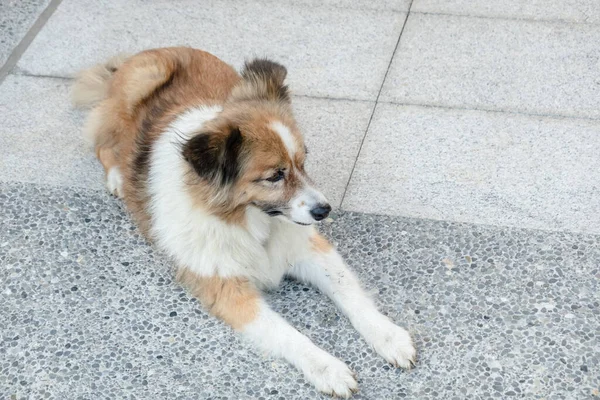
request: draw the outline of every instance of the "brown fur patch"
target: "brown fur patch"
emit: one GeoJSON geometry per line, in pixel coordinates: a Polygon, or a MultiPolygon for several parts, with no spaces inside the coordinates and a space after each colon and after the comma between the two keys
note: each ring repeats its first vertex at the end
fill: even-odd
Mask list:
{"type": "Polygon", "coordinates": [[[188,288],[194,297],[198,298],[211,314],[219,318],[238,331],[255,319],[258,313],[260,304],[259,303],[260,296],[258,291],[251,285],[247,279],[241,278],[202,277],[192,272],[186,268],[180,268],[177,275],[178,281],[184,286],[188,288]]]}
{"type": "Polygon", "coordinates": [[[114,153],[114,149],[111,147],[96,147],[96,156],[100,161],[104,168],[106,173],[108,173],[110,169],[118,165],[118,161],[114,153]]]}
{"type": "Polygon", "coordinates": [[[108,163],[118,163],[124,178],[123,186],[124,200],[142,232],[147,235],[150,227],[150,217],[147,210],[149,196],[146,188],[149,156],[152,145],[173,121],[188,108],[207,104],[224,103],[240,77],[232,67],[210,54],[199,50],[180,47],[144,51],[125,60],[119,57],[118,64],[113,60],[83,72],[75,85],[74,100],[81,105],[89,105],[100,101],[89,116],[84,131],[96,148],[97,154],[111,150],[115,158],[108,163]]]}
{"type": "Polygon", "coordinates": [[[313,250],[320,253],[326,253],[332,250],[334,248],[331,244],[325,237],[318,233],[316,233],[310,237],[310,241],[312,246],[312,250],[313,250]]]}

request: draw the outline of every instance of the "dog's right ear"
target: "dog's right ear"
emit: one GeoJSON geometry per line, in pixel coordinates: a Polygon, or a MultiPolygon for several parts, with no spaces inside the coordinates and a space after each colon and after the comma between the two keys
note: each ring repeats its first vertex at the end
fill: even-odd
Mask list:
{"type": "Polygon", "coordinates": [[[193,137],[185,143],[182,150],[182,154],[185,160],[192,166],[194,170],[201,178],[224,186],[235,181],[239,175],[240,169],[240,156],[243,139],[239,128],[229,128],[225,134],[220,132],[216,133],[202,133],[193,137]]]}
{"type": "Polygon", "coordinates": [[[249,100],[258,99],[276,101],[290,102],[290,97],[288,88],[284,83],[287,73],[286,68],[281,64],[265,59],[256,59],[250,62],[246,62],[241,74],[243,79],[233,90],[232,94],[232,98],[239,100],[249,100]]]}

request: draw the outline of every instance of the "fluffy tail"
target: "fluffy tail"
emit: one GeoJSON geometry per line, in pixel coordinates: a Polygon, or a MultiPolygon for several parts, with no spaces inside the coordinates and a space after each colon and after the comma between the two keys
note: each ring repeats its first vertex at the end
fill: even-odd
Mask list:
{"type": "Polygon", "coordinates": [[[79,72],[72,88],[72,102],[76,107],[87,108],[91,108],[103,100],[107,97],[110,81],[113,75],[117,70],[125,61],[129,55],[119,54],[106,61],[91,68],[79,72]]]}

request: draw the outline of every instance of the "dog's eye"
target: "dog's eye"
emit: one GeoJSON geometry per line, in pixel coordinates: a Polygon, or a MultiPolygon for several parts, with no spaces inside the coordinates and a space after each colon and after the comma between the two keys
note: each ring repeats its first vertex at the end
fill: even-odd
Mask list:
{"type": "Polygon", "coordinates": [[[274,175],[266,179],[267,181],[272,182],[277,182],[283,179],[285,175],[283,170],[278,170],[274,175]]]}

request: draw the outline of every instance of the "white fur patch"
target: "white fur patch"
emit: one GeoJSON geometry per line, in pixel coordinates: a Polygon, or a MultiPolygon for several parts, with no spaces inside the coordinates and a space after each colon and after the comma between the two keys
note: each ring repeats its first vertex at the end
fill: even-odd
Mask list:
{"type": "Polygon", "coordinates": [[[119,167],[112,167],[108,172],[106,178],[106,184],[108,189],[110,193],[122,199],[124,194],[123,191],[123,179],[119,167]]]}
{"type": "MultiPolygon", "coordinates": [[[[151,233],[160,248],[176,260],[179,265],[188,267],[194,272],[203,276],[246,276],[261,287],[274,287],[279,283],[289,264],[283,262],[277,268],[272,268],[267,249],[273,224],[280,223],[254,207],[249,206],[247,214],[247,228],[234,224],[229,224],[194,204],[185,183],[185,174],[189,170],[181,154],[181,143],[186,140],[204,124],[215,117],[222,110],[220,106],[194,108],[183,114],[162,134],[153,147],[150,162],[149,180],[151,224],[151,233]]],[[[276,257],[281,261],[287,257],[276,257]]]]}
{"type": "Polygon", "coordinates": [[[354,374],[345,363],[316,346],[305,336],[291,326],[281,317],[269,308],[265,303],[261,302],[259,314],[255,320],[245,326],[242,331],[243,335],[259,348],[277,357],[281,357],[285,359],[301,371],[305,376],[319,391],[336,396],[348,398],[359,388],[354,374]]]}
{"type": "Polygon", "coordinates": [[[323,194],[322,194],[312,187],[305,183],[305,187],[297,193],[295,197],[291,199],[289,204],[290,208],[290,217],[293,221],[305,224],[311,224],[316,222],[312,216],[310,210],[320,204],[326,204],[327,201],[323,194]]]}
{"type": "Polygon", "coordinates": [[[296,152],[296,148],[297,146],[296,141],[289,128],[279,121],[275,121],[270,124],[271,129],[278,133],[282,140],[292,160],[296,152]]]}
{"type": "Polygon", "coordinates": [[[416,351],[410,335],[405,329],[396,325],[386,317],[378,313],[373,312],[363,316],[365,320],[361,328],[360,333],[365,339],[375,350],[380,355],[388,362],[398,367],[406,369],[410,369],[415,362],[416,358],[416,351]]]}

